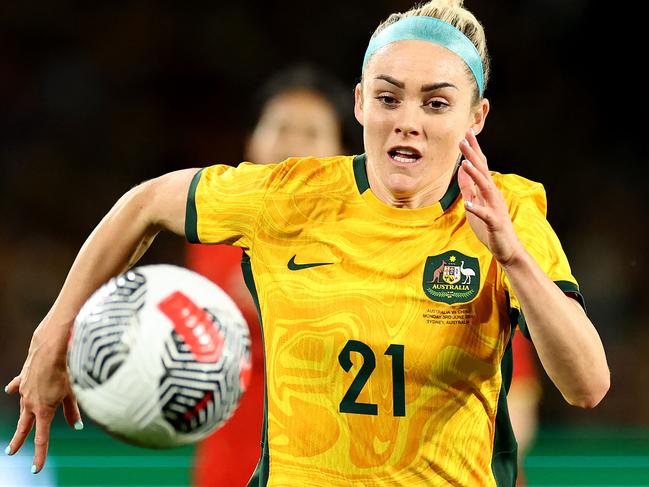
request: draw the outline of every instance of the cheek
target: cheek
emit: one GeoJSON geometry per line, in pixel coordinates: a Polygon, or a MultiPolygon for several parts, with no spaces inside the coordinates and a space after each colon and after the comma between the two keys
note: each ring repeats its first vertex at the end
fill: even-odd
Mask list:
{"type": "Polygon", "coordinates": [[[393,122],[389,115],[390,114],[383,110],[382,111],[370,109],[365,112],[364,122],[364,130],[373,134],[387,134],[392,130],[393,122]]]}
{"type": "Polygon", "coordinates": [[[329,155],[339,154],[342,150],[342,129],[339,125],[337,119],[332,118],[326,119],[314,119],[311,123],[315,122],[315,126],[311,127],[311,131],[316,134],[316,143],[329,153],[329,155]]]}
{"type": "Polygon", "coordinates": [[[317,136],[310,145],[318,148],[319,153],[323,155],[323,157],[334,155],[340,153],[342,149],[338,139],[337,134],[329,133],[322,133],[317,136]]]}
{"type": "Polygon", "coordinates": [[[448,149],[459,150],[458,145],[460,141],[464,138],[465,132],[465,126],[455,117],[445,117],[441,116],[435,120],[435,123],[430,125],[428,129],[428,136],[435,141],[437,145],[448,149]]]}
{"type": "Polygon", "coordinates": [[[278,130],[269,129],[257,131],[251,140],[249,148],[250,158],[255,162],[261,163],[276,162],[276,147],[281,144],[280,134],[278,130]]]}

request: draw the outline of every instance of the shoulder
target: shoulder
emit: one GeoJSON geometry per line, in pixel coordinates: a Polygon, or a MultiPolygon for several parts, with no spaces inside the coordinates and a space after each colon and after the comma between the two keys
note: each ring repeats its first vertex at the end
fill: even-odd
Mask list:
{"type": "Polygon", "coordinates": [[[335,156],[323,158],[309,157],[291,158],[274,165],[273,172],[270,178],[270,186],[275,190],[285,192],[304,191],[310,189],[324,190],[339,186],[344,182],[350,179],[353,156],[335,156]]]}
{"type": "Polygon", "coordinates": [[[270,200],[288,202],[294,202],[299,199],[318,200],[324,199],[343,200],[349,198],[355,183],[351,155],[325,158],[306,157],[302,158],[291,158],[276,164],[263,165],[244,162],[235,167],[223,165],[216,165],[205,168],[197,174],[191,184],[188,199],[193,204],[200,207],[217,207],[245,205],[251,208],[270,200]]]}
{"type": "Polygon", "coordinates": [[[325,158],[304,157],[300,158],[290,158],[279,163],[266,165],[243,162],[236,166],[220,164],[205,167],[196,173],[190,186],[190,197],[200,202],[204,200],[211,201],[220,194],[224,196],[246,195],[247,198],[262,198],[271,194],[321,194],[349,189],[349,182],[353,181],[352,156],[338,156],[325,158]]]}
{"type": "Polygon", "coordinates": [[[511,210],[521,205],[532,206],[536,207],[545,215],[547,211],[547,201],[545,189],[542,184],[515,174],[503,174],[496,172],[491,172],[492,176],[495,183],[502,193],[511,210]]]}

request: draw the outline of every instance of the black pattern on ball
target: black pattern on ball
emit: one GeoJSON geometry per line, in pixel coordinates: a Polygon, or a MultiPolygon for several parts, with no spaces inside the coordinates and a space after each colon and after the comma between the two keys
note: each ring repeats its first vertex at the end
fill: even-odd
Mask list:
{"type": "MultiPolygon", "coordinates": [[[[241,396],[239,373],[239,354],[233,355],[227,352],[228,347],[224,347],[225,351],[218,361],[209,363],[197,362],[189,347],[178,333],[172,332],[166,341],[162,358],[165,373],[160,382],[160,401],[164,418],[176,431],[184,433],[194,432],[206,426],[210,428],[227,420],[233,412],[241,396]]],[[[222,325],[213,311],[205,309],[221,334],[224,342],[235,340],[239,343],[237,348],[249,358],[250,350],[249,339],[243,338],[236,328],[229,328],[222,325]]]]}
{"type": "Polygon", "coordinates": [[[73,341],[69,348],[68,363],[74,383],[84,389],[95,387],[107,381],[115,373],[128,357],[129,346],[123,339],[124,334],[137,323],[138,312],[144,307],[147,289],[145,276],[136,271],[130,271],[125,274],[112,279],[102,294],[95,297],[88,304],[90,311],[82,309],[75,323],[75,330],[73,341]]]}

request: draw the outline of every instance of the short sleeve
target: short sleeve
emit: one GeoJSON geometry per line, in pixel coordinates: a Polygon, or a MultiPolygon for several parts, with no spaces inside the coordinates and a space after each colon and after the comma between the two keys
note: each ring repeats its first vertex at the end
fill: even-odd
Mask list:
{"type": "Polygon", "coordinates": [[[225,165],[216,165],[202,169],[195,175],[190,185],[187,201],[185,228],[186,237],[189,242],[213,244],[224,243],[240,247],[246,250],[251,248],[255,230],[268,188],[272,183],[276,165],[260,165],[249,163],[242,163],[236,168],[225,165]]]}
{"type": "MultiPolygon", "coordinates": [[[[509,188],[503,188],[506,199],[510,201],[510,212],[516,233],[528,252],[547,275],[565,293],[579,301],[581,305],[585,307],[584,299],[580,292],[577,281],[572,274],[569,263],[558,237],[552,228],[546,217],[547,205],[545,190],[541,184],[516,177],[509,188]]],[[[515,316],[523,334],[530,338],[520,304],[504,271],[502,277],[505,289],[509,296],[510,308],[515,316]]]]}

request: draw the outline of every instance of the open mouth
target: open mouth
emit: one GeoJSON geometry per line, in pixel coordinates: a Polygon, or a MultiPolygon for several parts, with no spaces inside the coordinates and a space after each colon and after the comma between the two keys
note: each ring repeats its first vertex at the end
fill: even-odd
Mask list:
{"type": "Polygon", "coordinates": [[[405,164],[414,163],[420,160],[422,156],[416,149],[412,148],[401,147],[397,147],[387,152],[394,161],[405,164]]]}

